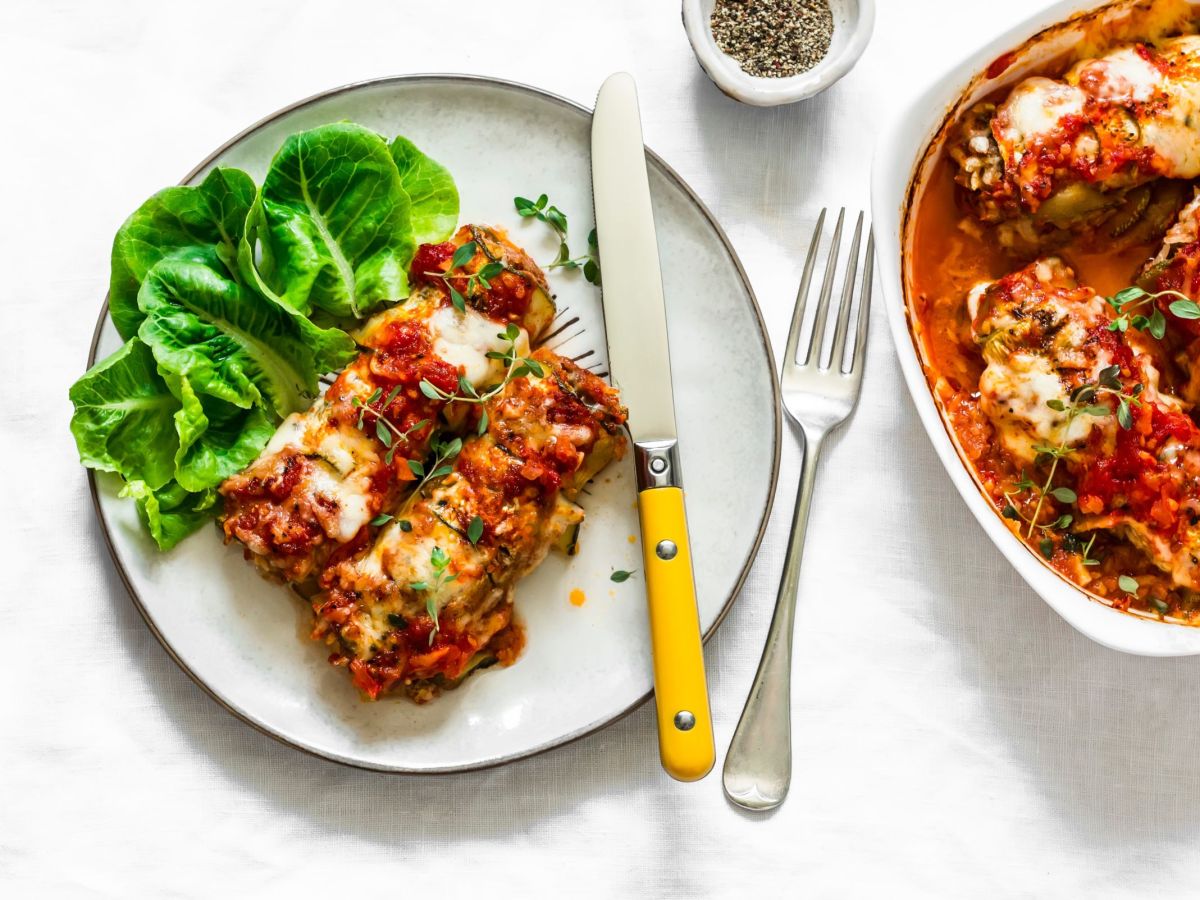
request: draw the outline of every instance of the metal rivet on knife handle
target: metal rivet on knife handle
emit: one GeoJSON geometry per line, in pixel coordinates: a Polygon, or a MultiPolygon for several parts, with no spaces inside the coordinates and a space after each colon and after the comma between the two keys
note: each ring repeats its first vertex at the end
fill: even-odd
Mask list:
{"type": "Polygon", "coordinates": [[[651,488],[670,486],[681,487],[681,481],[676,439],[646,440],[635,444],[634,451],[635,474],[639,491],[651,488]]]}
{"type": "Polygon", "coordinates": [[[695,726],[696,722],[695,715],[689,711],[685,710],[676,713],[673,720],[676,728],[681,731],[689,731],[695,726]]]}

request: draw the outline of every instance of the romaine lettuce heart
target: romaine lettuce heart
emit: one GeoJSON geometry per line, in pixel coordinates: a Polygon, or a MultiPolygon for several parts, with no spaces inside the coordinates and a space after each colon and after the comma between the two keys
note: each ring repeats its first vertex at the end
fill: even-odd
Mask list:
{"type": "Polygon", "coordinates": [[[314,324],[357,318],[408,295],[407,274],[417,243],[444,241],[456,228],[460,200],[450,172],[401,136],[391,143],[361,126],[341,122],[291,136],[275,156],[261,190],[239,169],[217,167],[199,185],[167,188],[151,197],[124,222],[113,242],[108,310],[126,345],[82,376],[69,393],[75,409],[71,424],[83,465],[119,474],[125,483],[121,495],[135,499],[139,516],[161,549],[167,550],[218,512],[216,486],[256,458],[281,417],[308,405],[318,391],[318,375],[343,368],[355,357],[355,344],[343,331],[314,324]]]}
{"type": "Polygon", "coordinates": [[[161,488],[174,477],[176,455],[179,449],[174,420],[180,405],[158,373],[153,353],[139,339],[133,338],[117,351],[94,366],[70,388],[70,398],[75,408],[70,425],[83,465],[140,480],[151,490],[161,488]]]}
{"type": "Polygon", "coordinates": [[[175,457],[175,480],[187,491],[197,492],[216,487],[227,478],[244,468],[255,459],[275,431],[275,422],[260,406],[245,410],[211,396],[197,394],[187,379],[167,374],[163,377],[182,405],[173,418],[180,445],[175,457]]]}
{"type": "Polygon", "coordinates": [[[384,303],[401,300],[408,295],[407,269],[415,251],[410,216],[410,202],[386,142],[373,131],[348,123],[337,123],[289,136],[271,163],[249,219],[247,238],[241,254],[241,265],[256,270],[248,275],[295,309],[307,315],[317,309],[332,317],[361,317],[384,303]]]}
{"type": "Polygon", "coordinates": [[[413,143],[402,136],[397,136],[390,145],[390,152],[398,170],[403,188],[410,198],[410,218],[413,237],[416,244],[437,243],[447,240],[457,227],[459,211],[459,197],[454,180],[446,168],[420,151],[413,143]]]}
{"type": "Polygon", "coordinates": [[[344,366],[354,355],[353,341],[342,331],[320,328],[304,317],[216,272],[210,265],[183,259],[164,259],[149,272],[138,295],[139,307],[145,316],[138,333],[165,372],[187,378],[192,389],[247,409],[261,402],[279,418],[306,406],[316,394],[318,374],[344,366]]]}
{"type": "Polygon", "coordinates": [[[169,550],[214,517],[218,497],[215,488],[198,493],[188,492],[174,481],[159,490],[152,490],[144,481],[131,481],[122,488],[120,496],[134,498],[139,517],[162,552],[169,550]]]}
{"type": "Polygon", "coordinates": [[[137,304],[137,293],[147,273],[160,260],[169,257],[197,259],[208,258],[213,250],[231,271],[235,271],[237,250],[242,239],[246,218],[256,194],[255,184],[247,174],[237,169],[220,167],[213,170],[200,185],[169,187],[155,194],[127,219],[115,236],[112,251],[109,305],[114,324],[123,338],[128,339],[135,335],[143,316],[137,304]]]}

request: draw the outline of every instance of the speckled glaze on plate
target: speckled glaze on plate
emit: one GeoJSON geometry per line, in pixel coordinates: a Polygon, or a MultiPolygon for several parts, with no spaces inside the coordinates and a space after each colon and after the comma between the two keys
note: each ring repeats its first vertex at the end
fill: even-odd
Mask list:
{"type": "MultiPolygon", "coordinates": [[[[568,560],[554,554],[516,589],[518,614],[526,626],[527,648],[515,666],[480,673],[423,708],[398,698],[362,703],[343,672],[326,664],[327,647],[307,639],[310,614],[292,592],[264,581],[212,527],[165,554],[158,553],[138,525],[132,503],[119,498],[112,476],[93,476],[93,497],[114,561],[147,624],[184,671],[225,708],[255,728],[291,746],[345,764],[391,772],[440,773],[487,767],[529,756],[591,733],[625,715],[650,697],[652,680],[643,584],[638,577],[615,585],[610,572],[641,567],[633,478],[628,459],[605,472],[580,500],[587,511],[580,555],[568,560]],[[570,602],[575,589],[587,599],[580,605],[570,602]]],[[[780,446],[778,391],[769,341],[748,280],[724,234],[696,196],[669,167],[651,153],[649,163],[668,313],[676,400],[702,629],[708,638],[729,609],[758,548],[774,494],[780,446]]],[[[389,135],[402,133],[450,168],[462,196],[461,221],[504,225],[537,259],[551,259],[557,247],[544,225],[519,219],[511,198],[545,192],[569,217],[576,242],[591,228],[589,111],[567,100],[518,84],[461,76],[419,75],[377,80],[324,92],[276,113],[229,141],[191,172],[182,183],[196,183],[216,164],[240,166],[260,180],[274,152],[291,132],[334,121],[352,120],[389,135]]],[[[607,370],[600,294],[576,272],[551,275],[563,321],[579,319],[548,345],[607,370]]],[[[104,307],[88,364],[121,345],[104,307]]]]}

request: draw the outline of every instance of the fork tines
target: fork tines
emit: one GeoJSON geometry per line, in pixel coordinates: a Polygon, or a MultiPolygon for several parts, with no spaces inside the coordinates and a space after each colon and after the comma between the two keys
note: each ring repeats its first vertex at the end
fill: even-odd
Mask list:
{"type": "Polygon", "coordinates": [[[873,236],[868,232],[866,251],[863,260],[854,343],[850,354],[846,353],[851,311],[854,301],[854,289],[860,263],[860,250],[865,214],[858,213],[843,276],[833,336],[826,351],[825,340],[832,296],[837,278],[837,265],[846,211],[843,207],[839,212],[828,249],[820,291],[807,339],[801,349],[801,333],[804,327],[813,272],[816,265],[828,210],[822,209],[815,226],[808,254],[804,266],[783,363],[785,370],[790,366],[824,374],[833,370],[847,377],[860,377],[864,359],[873,272],[873,236]]]}

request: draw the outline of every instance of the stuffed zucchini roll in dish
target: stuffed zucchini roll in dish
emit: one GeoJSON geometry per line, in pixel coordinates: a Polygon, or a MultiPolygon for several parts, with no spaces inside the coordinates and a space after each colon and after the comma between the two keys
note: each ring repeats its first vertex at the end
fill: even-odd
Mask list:
{"type": "Polygon", "coordinates": [[[1184,198],[1181,185],[1150,185],[1157,179],[1188,179],[1200,176],[1200,131],[1195,124],[1200,113],[1200,36],[1184,35],[1154,45],[1138,43],[1074,64],[1061,79],[1030,77],[1017,84],[1000,104],[985,102],[972,107],[960,124],[957,140],[949,147],[967,203],[982,222],[1006,224],[997,231],[1002,242],[1018,251],[1034,250],[1062,233],[1099,230],[1112,239],[1137,226],[1142,240],[1164,230],[1184,198]]]}
{"type": "MultiPolygon", "coordinates": [[[[1200,196],[1196,196],[1180,213],[1178,218],[1165,235],[1159,252],[1147,264],[1138,280],[1141,287],[1152,292],[1174,292],[1160,296],[1157,301],[1164,314],[1169,313],[1170,304],[1178,294],[1193,300],[1200,300],[1200,196]]],[[[1200,337],[1200,319],[1173,319],[1172,325],[1183,330],[1193,338],[1200,337]]]]}
{"type": "Polygon", "coordinates": [[[552,546],[569,547],[584,514],[573,501],[580,489],[610,461],[624,454],[624,412],[613,389],[596,376],[547,350],[538,350],[525,365],[525,373],[508,381],[494,396],[482,403],[464,402],[475,437],[436,443],[439,450],[430,464],[449,468],[444,477],[430,478],[394,514],[369,546],[330,566],[321,578],[324,591],[313,600],[317,621],[314,637],[325,639],[333,649],[331,663],[349,666],[355,684],[367,699],[400,687],[415,701],[424,703],[480,665],[515,661],[524,640],[513,618],[513,590],[518,580],[539,564],[552,546]]]}
{"type": "MultiPolygon", "coordinates": [[[[1119,598],[1130,590],[1122,586],[1122,566],[1138,551],[1163,573],[1157,593],[1164,598],[1176,587],[1200,592],[1200,432],[1176,398],[1159,390],[1159,374],[1147,336],[1135,330],[1111,330],[1112,308],[1090,288],[1077,285],[1072,272],[1056,259],[1043,259],[998,281],[977,287],[969,299],[973,331],[987,365],[979,381],[980,407],[1020,476],[1015,478],[989,477],[993,498],[1017,532],[1082,584],[1099,587],[1104,595],[1119,598]],[[1097,534],[1107,535],[1103,544],[1093,543],[1097,534]]],[[[1145,577],[1137,589],[1154,590],[1145,577]]]]}
{"type": "Polygon", "coordinates": [[[414,258],[412,283],[418,287],[405,302],[370,319],[356,336],[365,350],[335,381],[311,409],[288,417],[256,461],[223,484],[225,539],[240,541],[248,558],[267,574],[294,584],[315,578],[339,548],[353,549],[369,539],[371,521],[398,502],[415,482],[411,464],[423,459],[446,406],[444,398],[467,386],[477,389],[500,380],[504,375],[503,352],[525,355],[556,314],[542,270],[497,230],[467,225],[445,244],[420,246],[414,258]],[[511,341],[503,335],[510,324],[518,331],[511,341]]]}

